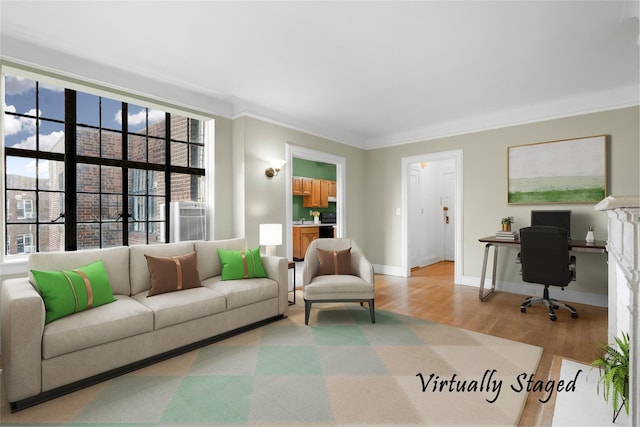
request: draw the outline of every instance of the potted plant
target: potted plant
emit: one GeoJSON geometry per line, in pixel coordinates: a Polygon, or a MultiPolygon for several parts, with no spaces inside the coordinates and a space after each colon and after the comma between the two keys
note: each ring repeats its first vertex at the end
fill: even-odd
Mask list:
{"type": "Polygon", "coordinates": [[[613,410],[613,420],[614,424],[623,406],[627,414],[629,414],[629,334],[623,333],[621,338],[615,337],[617,347],[607,344],[601,348],[600,358],[592,362],[592,366],[600,369],[600,376],[599,383],[603,384],[605,402],[611,399],[613,410]]]}
{"type": "Polygon", "coordinates": [[[505,217],[501,219],[502,229],[502,231],[511,231],[511,225],[514,221],[514,217],[512,216],[508,216],[510,217],[505,217]]]}

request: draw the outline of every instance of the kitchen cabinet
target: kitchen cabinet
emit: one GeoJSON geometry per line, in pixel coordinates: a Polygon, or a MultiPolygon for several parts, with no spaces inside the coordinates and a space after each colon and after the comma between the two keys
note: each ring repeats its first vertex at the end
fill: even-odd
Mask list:
{"type": "Polygon", "coordinates": [[[324,208],[328,207],[329,190],[331,181],[322,179],[311,179],[311,194],[303,197],[303,207],[308,207],[313,208],[315,207],[324,208]]]}
{"type": "Polygon", "coordinates": [[[311,195],[312,187],[312,179],[305,177],[294,176],[292,179],[292,193],[295,197],[296,195],[303,196],[307,196],[311,195]]]}
{"type": "Polygon", "coordinates": [[[319,227],[309,226],[293,227],[293,228],[293,258],[300,260],[304,259],[308,245],[314,240],[319,238],[319,227]]]}
{"type": "Polygon", "coordinates": [[[328,197],[337,197],[337,194],[336,181],[328,181],[328,197]]]}

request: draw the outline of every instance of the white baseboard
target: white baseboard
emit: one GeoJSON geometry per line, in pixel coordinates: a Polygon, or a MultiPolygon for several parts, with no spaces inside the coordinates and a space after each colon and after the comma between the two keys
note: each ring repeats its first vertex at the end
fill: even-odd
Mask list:
{"type": "MultiPolygon", "coordinates": [[[[563,291],[555,286],[550,288],[551,297],[563,301],[602,307],[608,307],[608,295],[576,291],[571,289],[571,283],[563,291]]],[[[498,281],[496,284],[496,291],[500,291],[529,296],[542,297],[544,286],[535,284],[522,282],[514,282],[498,281]]],[[[463,276],[460,284],[480,288],[480,277],[463,276]]],[[[491,286],[491,278],[487,278],[485,282],[485,290],[491,286]]]]}
{"type": "Polygon", "coordinates": [[[377,264],[373,264],[374,270],[375,273],[379,274],[388,275],[392,276],[405,277],[405,273],[404,275],[401,267],[383,265],[377,264]]]}

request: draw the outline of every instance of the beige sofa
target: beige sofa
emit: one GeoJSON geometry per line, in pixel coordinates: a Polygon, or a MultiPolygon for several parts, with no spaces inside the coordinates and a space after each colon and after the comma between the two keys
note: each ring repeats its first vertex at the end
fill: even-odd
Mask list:
{"type": "Polygon", "coordinates": [[[59,319],[45,325],[45,308],[42,299],[33,284],[33,276],[4,280],[0,296],[0,313],[2,317],[2,363],[5,391],[11,407],[15,411],[208,343],[266,322],[284,317],[288,306],[288,264],[285,258],[270,256],[261,257],[268,278],[221,281],[222,268],[216,249],[247,250],[245,238],[226,240],[181,242],[162,245],[145,245],[70,252],[36,253],[29,257],[29,270],[70,270],[98,260],[103,260],[116,301],[59,319]],[[147,298],[151,283],[145,254],[160,257],[186,254],[196,250],[197,264],[202,287],[166,293],[147,298]]]}

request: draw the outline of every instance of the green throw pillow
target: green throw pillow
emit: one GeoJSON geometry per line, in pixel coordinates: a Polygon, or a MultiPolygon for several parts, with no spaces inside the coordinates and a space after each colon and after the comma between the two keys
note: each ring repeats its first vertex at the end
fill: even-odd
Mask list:
{"type": "Polygon", "coordinates": [[[261,260],[259,247],[252,250],[240,251],[225,250],[218,248],[218,253],[222,266],[221,280],[230,280],[252,278],[262,278],[267,277],[261,260]]]}
{"type": "Polygon", "coordinates": [[[77,269],[65,271],[43,271],[31,270],[33,276],[44,302],[46,311],[45,323],[47,324],[55,320],[71,314],[115,301],[103,261],[100,260],[77,269]]]}

